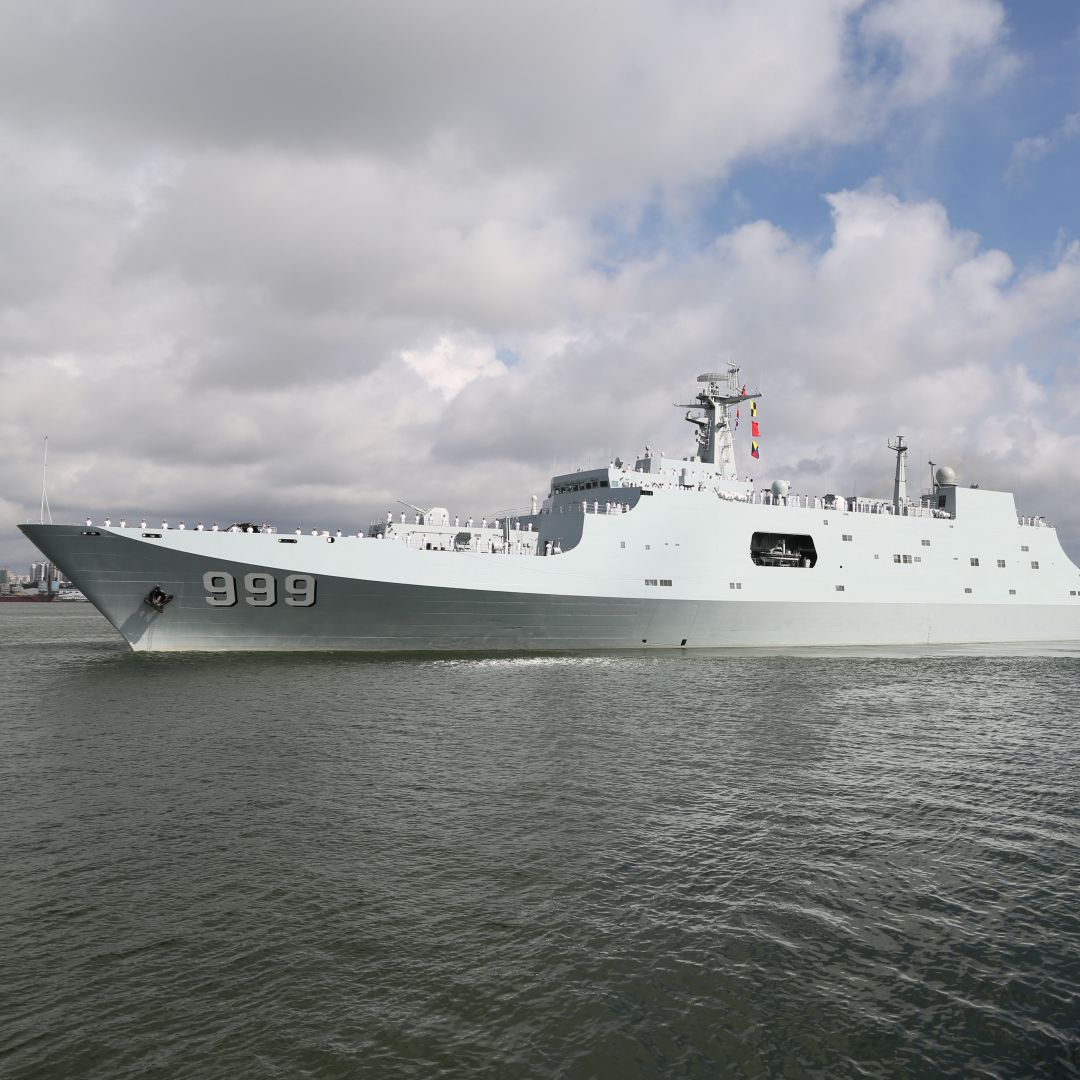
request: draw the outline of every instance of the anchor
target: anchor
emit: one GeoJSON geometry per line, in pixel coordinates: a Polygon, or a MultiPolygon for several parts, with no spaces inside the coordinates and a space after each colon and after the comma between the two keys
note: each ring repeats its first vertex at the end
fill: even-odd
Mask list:
{"type": "Polygon", "coordinates": [[[148,595],[144,598],[144,602],[153,608],[159,613],[163,611],[166,605],[174,599],[174,595],[164,592],[159,585],[155,585],[148,595]]]}

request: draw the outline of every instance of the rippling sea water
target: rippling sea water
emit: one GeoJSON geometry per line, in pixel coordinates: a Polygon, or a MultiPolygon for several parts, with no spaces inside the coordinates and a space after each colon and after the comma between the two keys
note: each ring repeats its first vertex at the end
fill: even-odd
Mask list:
{"type": "Polygon", "coordinates": [[[557,657],[135,656],[88,605],[0,606],[0,1073],[9,1078],[260,1077],[1080,1077],[1080,649],[929,656],[916,652],[778,655],[679,652],[557,657]]]}

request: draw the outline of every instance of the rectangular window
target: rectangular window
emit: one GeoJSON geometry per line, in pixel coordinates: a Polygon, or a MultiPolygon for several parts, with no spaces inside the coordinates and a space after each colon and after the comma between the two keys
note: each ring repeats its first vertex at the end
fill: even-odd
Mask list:
{"type": "Polygon", "coordinates": [[[1010,589],[1009,591],[1009,595],[1016,595],[1016,590],[1014,589],[1010,589]]]}
{"type": "Polygon", "coordinates": [[[842,585],[836,585],[835,587],[835,591],[840,592],[846,591],[845,590],[845,586],[841,584],[842,585]]]}
{"type": "Polygon", "coordinates": [[[879,554],[875,553],[874,555],[874,559],[878,561],[880,557],[879,554]]]}
{"type": "Polygon", "coordinates": [[[729,582],[729,589],[734,590],[741,590],[742,586],[742,582],[729,582]]]}
{"type": "Polygon", "coordinates": [[[1031,561],[1031,568],[1036,570],[1039,569],[1039,562],[1037,561],[1031,561]]]}
{"type": "Polygon", "coordinates": [[[752,534],[749,554],[753,563],[758,566],[765,567],[798,568],[812,568],[817,563],[817,553],[812,537],[805,534],[796,534],[756,532],[752,534]]]}
{"type": "Polygon", "coordinates": [[[997,568],[1005,568],[1006,564],[1005,559],[997,559],[997,568]]]}
{"type": "Polygon", "coordinates": [[[972,588],[968,587],[969,588],[965,588],[964,592],[967,594],[971,594],[972,592],[972,588]]]}
{"type": "Polygon", "coordinates": [[[943,495],[939,495],[938,500],[938,508],[944,508],[946,505],[946,497],[943,495]]]}
{"type": "Polygon", "coordinates": [[[1023,552],[1028,552],[1029,550],[1029,546],[1027,545],[1022,545],[1020,550],[1023,552]]]}
{"type": "Polygon", "coordinates": [[[930,540],[926,539],[922,539],[921,541],[921,545],[924,546],[930,546],[930,540]]]}
{"type": "Polygon", "coordinates": [[[915,556],[914,558],[914,562],[917,563],[921,563],[922,561],[922,557],[920,556],[915,556]]]}
{"type": "Polygon", "coordinates": [[[620,541],[620,546],[621,550],[626,548],[626,542],[624,541],[620,541]]]}
{"type": "Polygon", "coordinates": [[[842,541],[852,541],[852,534],[842,534],[842,541]]]}
{"type": "Polygon", "coordinates": [[[672,579],[660,579],[660,586],[668,586],[668,587],[672,586],[672,579]]]}
{"type": "Polygon", "coordinates": [[[902,559],[900,554],[894,554],[893,559],[894,563],[901,563],[902,559]]]}
{"type": "Polygon", "coordinates": [[[902,560],[904,564],[910,564],[912,561],[912,556],[909,554],[902,554],[902,560]]]}
{"type": "Polygon", "coordinates": [[[645,586],[656,586],[658,582],[657,583],[657,579],[645,579],[645,586]]]}
{"type": "Polygon", "coordinates": [[[970,557],[970,565],[974,567],[978,567],[980,565],[979,558],[975,557],[970,557]]]}

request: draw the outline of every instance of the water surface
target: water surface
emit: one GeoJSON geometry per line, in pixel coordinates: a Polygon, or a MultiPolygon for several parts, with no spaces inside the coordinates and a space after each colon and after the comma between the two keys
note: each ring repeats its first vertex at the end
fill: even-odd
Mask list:
{"type": "Polygon", "coordinates": [[[0,854],[0,1073],[12,1077],[676,1077],[1080,1077],[1080,651],[1065,646],[1018,652],[652,653],[507,658],[322,655],[133,655],[88,605],[0,605],[0,854]]]}

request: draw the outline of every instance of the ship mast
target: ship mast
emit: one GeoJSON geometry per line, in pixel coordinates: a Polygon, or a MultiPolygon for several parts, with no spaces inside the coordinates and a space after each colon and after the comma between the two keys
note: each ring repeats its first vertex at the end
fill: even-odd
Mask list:
{"type": "Polygon", "coordinates": [[[704,385],[697,395],[697,402],[675,406],[688,409],[686,420],[698,428],[696,435],[698,446],[696,460],[715,467],[721,478],[737,480],[732,427],[728,415],[728,409],[750,399],[761,397],[760,393],[748,393],[739,380],[739,367],[730,363],[726,373],[712,372],[699,375],[697,382],[704,385]]]}
{"type": "Polygon", "coordinates": [[[907,467],[907,454],[908,448],[903,441],[903,435],[897,435],[896,439],[888,442],[888,448],[894,451],[897,456],[894,481],[893,498],[894,513],[898,515],[902,513],[902,508],[908,504],[906,479],[907,467]]]}
{"type": "Polygon", "coordinates": [[[44,525],[46,513],[48,512],[49,524],[53,523],[51,512],[48,501],[46,490],[47,453],[48,445],[48,437],[47,434],[44,439],[43,467],[41,493],[41,503],[39,523],[44,525]]]}

